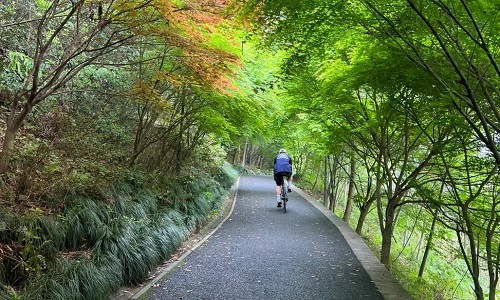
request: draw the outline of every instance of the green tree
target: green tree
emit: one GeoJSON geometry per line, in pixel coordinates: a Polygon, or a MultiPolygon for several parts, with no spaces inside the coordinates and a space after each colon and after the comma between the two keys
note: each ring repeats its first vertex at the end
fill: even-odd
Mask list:
{"type": "Polygon", "coordinates": [[[4,173],[8,170],[10,157],[13,149],[15,140],[19,130],[34,107],[60,91],[65,89],[68,83],[86,67],[99,62],[104,63],[109,54],[130,43],[141,28],[161,18],[160,6],[149,0],[141,1],[115,1],[89,2],[83,0],[75,2],[39,2],[41,7],[28,6],[28,11],[31,18],[20,20],[24,9],[20,3],[11,3],[2,13],[3,22],[1,36],[9,36],[11,32],[30,32],[21,39],[22,42],[6,43],[6,50],[12,58],[8,69],[2,73],[0,86],[5,104],[8,108],[2,147],[0,154],[0,173],[4,173]],[[152,13],[150,19],[137,20],[142,11],[152,13]],[[5,24],[7,20],[12,20],[12,23],[5,24]],[[9,85],[13,80],[16,85],[9,85]]]}
{"type": "MultiPolygon", "coordinates": [[[[488,291],[489,299],[495,299],[498,276],[498,217],[495,212],[498,206],[497,193],[497,165],[488,159],[477,154],[481,151],[480,142],[471,137],[471,133],[460,131],[457,126],[454,135],[454,142],[449,144],[440,155],[439,159],[436,163],[439,167],[433,177],[437,176],[436,181],[441,182],[442,189],[440,194],[433,193],[431,188],[425,189],[425,196],[429,199],[431,207],[436,207],[436,218],[456,234],[459,250],[466,264],[474,285],[474,291],[477,299],[485,299],[485,293],[483,289],[482,276],[488,277],[488,291]],[[481,270],[487,269],[486,274],[481,270]]],[[[428,184],[434,181],[429,180],[428,184]]]]}
{"type": "Polygon", "coordinates": [[[498,165],[500,162],[500,157],[494,137],[500,130],[495,124],[499,121],[498,107],[493,99],[498,96],[498,79],[500,72],[497,61],[498,49],[492,47],[497,41],[498,24],[494,4],[484,1],[467,2],[463,1],[416,1],[410,0],[390,3],[375,1],[359,1],[367,8],[365,16],[375,16],[375,19],[370,17],[360,19],[360,23],[381,39],[390,39],[413,62],[432,76],[450,94],[450,100],[467,122],[477,136],[490,151],[498,165]]]}

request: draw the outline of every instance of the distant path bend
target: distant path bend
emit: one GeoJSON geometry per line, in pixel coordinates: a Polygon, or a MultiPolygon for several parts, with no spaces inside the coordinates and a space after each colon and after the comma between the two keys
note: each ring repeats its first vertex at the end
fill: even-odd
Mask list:
{"type": "Polygon", "coordinates": [[[299,190],[295,190],[290,194],[286,215],[276,204],[273,179],[268,176],[241,176],[234,209],[231,215],[222,226],[199,247],[186,257],[183,263],[149,289],[148,300],[185,299],[235,300],[278,299],[316,300],[324,299],[411,299],[408,295],[368,248],[359,236],[343,222],[299,190]]]}

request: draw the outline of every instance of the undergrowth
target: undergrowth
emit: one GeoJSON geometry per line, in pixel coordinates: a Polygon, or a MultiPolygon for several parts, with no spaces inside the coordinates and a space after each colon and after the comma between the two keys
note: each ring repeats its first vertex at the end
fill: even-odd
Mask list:
{"type": "Polygon", "coordinates": [[[103,199],[96,199],[83,194],[75,195],[68,199],[65,209],[57,215],[46,214],[36,209],[23,216],[14,215],[6,211],[0,211],[0,249],[2,254],[0,262],[0,300],[15,299],[40,300],[90,299],[94,300],[107,299],[123,285],[136,285],[146,280],[151,271],[168,259],[196,227],[206,221],[212,212],[220,207],[238,173],[226,163],[215,176],[186,176],[174,179],[156,178],[154,185],[139,184],[135,181],[116,184],[103,199]]]}

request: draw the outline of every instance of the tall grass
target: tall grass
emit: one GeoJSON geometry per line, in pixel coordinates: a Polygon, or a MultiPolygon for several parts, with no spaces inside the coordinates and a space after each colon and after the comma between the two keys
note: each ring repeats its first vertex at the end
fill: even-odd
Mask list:
{"type": "Polygon", "coordinates": [[[152,227],[155,229],[151,231],[151,237],[155,244],[156,250],[158,253],[161,260],[165,260],[175,251],[177,247],[184,238],[183,234],[177,234],[177,240],[175,240],[171,237],[171,233],[169,232],[169,228],[177,227],[169,217],[165,214],[159,214],[153,222],[156,222],[152,227]]]}
{"type": "Polygon", "coordinates": [[[146,189],[136,184],[118,184],[105,202],[83,195],[75,195],[67,201],[67,206],[59,218],[47,217],[39,212],[21,218],[8,216],[0,211],[0,242],[8,243],[22,239],[35,246],[31,248],[25,247],[21,250],[31,249],[31,258],[39,256],[41,268],[27,276],[23,274],[16,274],[19,278],[23,277],[23,282],[12,289],[7,277],[12,276],[7,269],[4,261],[0,261],[0,294],[8,299],[22,298],[31,300],[46,299],[106,299],[123,284],[136,285],[144,281],[155,268],[170,258],[197,225],[206,221],[213,210],[217,209],[237,175],[227,164],[215,178],[206,176],[199,178],[187,177],[159,181],[167,184],[160,188],[146,189]]]}
{"type": "Polygon", "coordinates": [[[66,229],[65,240],[66,249],[80,249],[94,244],[98,241],[102,239],[105,233],[105,224],[109,223],[111,219],[110,212],[105,204],[89,198],[80,197],[76,197],[70,201],[69,207],[62,218],[61,221],[66,229]]]}
{"type": "Polygon", "coordinates": [[[20,216],[11,213],[4,210],[0,207],[0,243],[5,243],[7,242],[15,239],[17,235],[17,225],[20,221],[20,216]]]}
{"type": "Polygon", "coordinates": [[[25,294],[25,299],[30,300],[40,300],[44,299],[63,300],[75,299],[73,300],[88,299],[108,299],[110,294],[118,289],[122,282],[122,264],[114,255],[97,255],[90,259],[61,260],[58,264],[58,267],[53,269],[45,275],[37,277],[28,288],[30,292],[25,294]]]}

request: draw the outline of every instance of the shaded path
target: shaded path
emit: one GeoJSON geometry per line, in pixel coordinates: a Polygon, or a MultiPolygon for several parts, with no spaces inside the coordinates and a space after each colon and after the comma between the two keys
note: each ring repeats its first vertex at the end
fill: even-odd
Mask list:
{"type": "Polygon", "coordinates": [[[371,261],[375,258],[371,252],[361,256],[362,264],[341,232],[317,206],[304,198],[305,194],[295,191],[290,194],[290,199],[286,214],[275,206],[274,183],[271,177],[263,176],[242,176],[240,180],[238,192],[232,214],[220,228],[197,249],[184,259],[184,263],[150,288],[148,297],[143,299],[331,299],[391,299],[403,299],[404,294],[394,281],[385,269],[379,269],[380,263],[371,261]],[[372,279],[376,274],[382,274],[383,285],[375,285],[372,279]],[[400,293],[387,294],[384,289],[400,293]],[[367,266],[372,277],[365,270],[367,266]],[[381,287],[385,297],[380,292],[381,287]]]}

